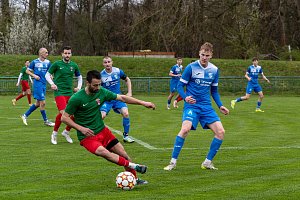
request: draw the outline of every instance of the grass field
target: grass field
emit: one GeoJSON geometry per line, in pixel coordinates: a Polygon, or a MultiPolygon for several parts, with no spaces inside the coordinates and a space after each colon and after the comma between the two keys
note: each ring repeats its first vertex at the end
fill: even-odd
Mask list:
{"type": "MultiPolygon", "coordinates": [[[[131,118],[131,135],[138,140],[132,144],[124,144],[125,148],[134,161],[148,165],[148,172],[140,177],[149,181],[148,185],[138,186],[131,191],[122,191],[116,188],[115,176],[124,169],[101,158],[94,156],[81,147],[75,137],[75,130],[71,134],[74,140],[74,144],[68,144],[60,135],[57,146],[50,144],[50,136],[52,128],[44,126],[39,111],[35,111],[28,119],[29,126],[24,126],[19,117],[28,108],[26,98],[21,99],[15,107],[11,105],[12,96],[0,96],[0,113],[1,135],[0,146],[1,150],[0,175],[0,199],[147,199],[277,199],[300,199],[300,140],[299,132],[300,128],[299,97],[288,97],[266,96],[262,108],[267,112],[263,113],[254,113],[257,96],[253,96],[248,102],[237,103],[235,110],[231,110],[230,116],[220,116],[227,133],[224,142],[214,161],[215,166],[220,169],[217,171],[201,170],[200,165],[207,153],[212,137],[211,132],[202,130],[199,126],[196,131],[192,131],[187,139],[178,161],[177,169],[173,171],[164,171],[163,167],[167,165],[170,159],[174,140],[180,128],[182,102],[179,109],[166,110],[166,96],[137,96],[140,98],[153,101],[157,106],[156,110],[148,110],[139,106],[129,106],[131,118]]],[[[107,125],[116,130],[122,131],[121,117],[113,112],[105,120],[107,125]]],[[[47,101],[47,113],[49,118],[53,120],[57,112],[53,99],[53,95],[49,93],[47,101]]],[[[224,104],[229,108],[229,102],[233,97],[227,96],[222,98],[224,104]]],[[[121,136],[116,133],[117,138],[121,140],[121,136]]]]}

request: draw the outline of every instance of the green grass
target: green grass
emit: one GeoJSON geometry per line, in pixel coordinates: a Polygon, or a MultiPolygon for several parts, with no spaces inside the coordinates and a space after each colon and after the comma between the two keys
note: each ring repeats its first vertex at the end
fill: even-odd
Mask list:
{"type": "MultiPolygon", "coordinates": [[[[168,77],[170,68],[176,63],[176,58],[131,58],[113,57],[114,66],[121,68],[130,77],[168,77]]],[[[300,61],[275,61],[261,60],[259,64],[263,67],[265,76],[295,76],[300,74],[300,61]]],[[[18,76],[21,69],[26,59],[32,60],[38,57],[34,55],[0,55],[0,76],[18,76]]],[[[248,67],[252,62],[251,60],[229,59],[212,59],[212,63],[219,67],[221,76],[238,76],[243,77],[248,67]]],[[[88,71],[94,69],[103,70],[102,61],[103,57],[99,56],[73,56],[72,60],[78,64],[84,77],[88,71]]],[[[61,59],[61,57],[51,55],[48,59],[52,62],[61,59]]],[[[183,58],[183,65],[185,66],[191,62],[192,58],[183,58]]]]}
{"type": "MultiPolygon", "coordinates": [[[[164,171],[163,167],[167,165],[170,159],[174,140],[181,126],[181,114],[182,102],[179,103],[180,109],[166,110],[166,96],[137,96],[141,99],[153,101],[158,106],[155,111],[130,104],[129,108],[131,119],[131,135],[155,148],[149,149],[138,143],[124,144],[125,148],[134,161],[148,165],[149,171],[140,177],[147,180],[150,184],[143,186],[138,186],[131,191],[121,191],[115,187],[115,176],[124,169],[88,152],[75,140],[74,129],[71,134],[74,140],[74,144],[68,144],[60,135],[57,146],[50,144],[50,136],[52,128],[44,126],[39,112],[35,111],[28,119],[29,126],[24,126],[19,117],[28,108],[26,98],[21,99],[14,108],[10,101],[13,96],[1,96],[0,101],[1,147],[0,178],[0,199],[186,199],[273,199],[298,199],[300,195],[300,169],[299,160],[300,156],[299,135],[300,125],[298,121],[299,117],[299,97],[288,97],[266,96],[262,108],[267,112],[263,113],[254,113],[257,96],[253,95],[249,101],[238,103],[228,116],[221,116],[222,122],[226,130],[226,134],[224,142],[214,161],[218,171],[201,170],[200,165],[206,155],[213,136],[210,131],[205,131],[200,127],[195,131],[190,132],[179,158],[176,171],[164,171]]],[[[105,120],[106,124],[115,129],[122,131],[121,117],[112,111],[105,120]]],[[[49,118],[53,120],[57,112],[53,100],[53,96],[50,92],[47,101],[47,113],[49,118]]],[[[229,107],[230,100],[237,97],[228,96],[222,98],[224,104],[229,107]]],[[[121,136],[116,135],[121,141],[121,136]]]]}

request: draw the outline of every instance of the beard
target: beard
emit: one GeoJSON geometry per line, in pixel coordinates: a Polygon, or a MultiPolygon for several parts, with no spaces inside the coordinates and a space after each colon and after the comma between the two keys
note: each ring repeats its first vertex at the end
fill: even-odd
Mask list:
{"type": "Polygon", "coordinates": [[[89,87],[90,88],[88,88],[90,93],[94,94],[98,92],[100,90],[98,89],[93,89],[89,87]]]}

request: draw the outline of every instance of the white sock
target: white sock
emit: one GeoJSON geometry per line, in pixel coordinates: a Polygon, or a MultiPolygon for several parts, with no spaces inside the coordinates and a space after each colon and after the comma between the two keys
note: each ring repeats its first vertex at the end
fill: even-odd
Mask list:
{"type": "Polygon", "coordinates": [[[57,135],[57,131],[53,131],[52,133],[53,135],[57,135]]]}
{"type": "Polygon", "coordinates": [[[175,163],[177,163],[177,159],[173,158],[171,159],[171,163],[177,164],[175,163]]]}
{"type": "Polygon", "coordinates": [[[128,167],[132,169],[135,169],[137,165],[137,164],[130,162],[129,163],[128,167]]]}
{"type": "Polygon", "coordinates": [[[209,160],[206,158],[204,162],[205,163],[210,164],[211,162],[211,160],[209,160]]]}

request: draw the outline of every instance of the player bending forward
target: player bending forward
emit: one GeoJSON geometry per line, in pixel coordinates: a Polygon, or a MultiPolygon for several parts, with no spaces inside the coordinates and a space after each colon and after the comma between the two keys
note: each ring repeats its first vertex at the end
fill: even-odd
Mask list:
{"type": "MultiPolygon", "coordinates": [[[[77,130],[77,135],[81,145],[85,147],[90,152],[120,166],[124,166],[125,170],[129,171],[137,177],[136,172],[145,173],[147,169],[147,166],[133,163],[122,145],[106,126],[105,126],[101,116],[100,108],[105,101],[117,100],[132,104],[137,104],[145,106],[145,107],[155,109],[155,105],[151,102],[147,102],[131,97],[124,95],[116,94],[102,87],[101,86],[101,77],[99,72],[95,70],[87,72],[86,81],[86,87],[73,95],[70,99],[62,116],[61,121],[77,130]],[[74,115],[75,121],[71,119],[71,115],[74,115]]],[[[147,181],[137,178],[137,184],[147,184],[147,181]]]]}

